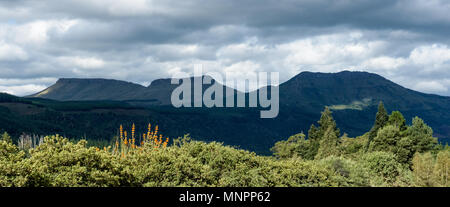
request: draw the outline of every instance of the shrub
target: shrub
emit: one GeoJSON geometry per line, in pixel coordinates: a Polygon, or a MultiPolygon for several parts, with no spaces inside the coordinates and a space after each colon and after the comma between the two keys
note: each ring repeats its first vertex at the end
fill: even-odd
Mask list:
{"type": "Polygon", "coordinates": [[[430,152],[424,153],[416,153],[413,158],[412,163],[413,172],[415,184],[418,186],[427,187],[449,187],[450,185],[449,179],[450,169],[450,150],[446,149],[448,150],[443,150],[437,153],[435,158],[430,152]]]}
{"type": "Polygon", "coordinates": [[[23,168],[23,176],[27,179],[23,186],[63,186],[67,187],[88,186],[118,186],[125,183],[121,183],[120,168],[115,157],[105,151],[101,151],[97,150],[93,147],[87,148],[86,146],[87,142],[83,140],[76,143],[69,142],[68,139],[56,135],[43,138],[44,142],[36,148],[30,150],[30,158],[22,161],[23,168]]]}
{"type": "Polygon", "coordinates": [[[388,185],[393,185],[401,174],[403,166],[398,162],[396,157],[393,153],[380,151],[378,152],[374,152],[368,153],[362,156],[361,160],[362,166],[366,168],[370,175],[373,176],[371,185],[377,186],[379,185],[383,186],[388,185]]]}
{"type": "Polygon", "coordinates": [[[305,136],[303,133],[299,133],[288,138],[287,142],[285,140],[277,142],[271,150],[275,156],[276,157],[282,159],[297,157],[300,157],[304,159],[310,160],[314,159],[315,153],[316,152],[313,152],[310,140],[305,140],[305,136]]]}
{"type": "Polygon", "coordinates": [[[19,150],[17,146],[12,144],[13,143],[9,141],[4,139],[0,141],[0,187],[6,187],[21,186],[24,181],[24,179],[21,175],[20,169],[21,163],[25,156],[24,152],[19,150]]]}

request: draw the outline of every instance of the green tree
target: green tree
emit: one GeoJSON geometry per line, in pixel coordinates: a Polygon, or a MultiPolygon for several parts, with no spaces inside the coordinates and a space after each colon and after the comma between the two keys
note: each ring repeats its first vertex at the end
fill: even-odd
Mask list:
{"type": "Polygon", "coordinates": [[[396,181],[398,177],[401,173],[402,168],[401,164],[396,161],[396,157],[393,153],[389,152],[383,152],[379,151],[377,152],[371,152],[364,155],[361,158],[362,165],[365,167],[372,176],[371,180],[376,183],[372,184],[376,186],[379,185],[390,185],[396,181]],[[381,182],[377,180],[381,177],[381,182]]]}
{"type": "Polygon", "coordinates": [[[389,117],[388,120],[387,125],[392,125],[397,127],[401,130],[399,131],[403,131],[407,129],[406,125],[406,121],[404,117],[401,112],[397,111],[393,111],[389,117]]]}
{"type": "Polygon", "coordinates": [[[339,137],[340,135],[340,129],[337,128],[337,125],[332,115],[332,113],[328,107],[326,107],[324,111],[321,113],[321,117],[319,121],[318,122],[319,126],[319,130],[318,135],[322,138],[328,129],[329,131],[330,127],[333,133],[334,133],[336,137],[339,137]]]}
{"type": "Polygon", "coordinates": [[[310,127],[310,129],[308,131],[308,140],[314,141],[318,141],[320,138],[319,130],[313,123],[310,127]]]}
{"type": "Polygon", "coordinates": [[[1,140],[6,142],[9,143],[13,143],[11,138],[9,134],[6,132],[4,132],[1,137],[1,140]]]}
{"type": "Polygon", "coordinates": [[[277,158],[286,159],[286,158],[299,157],[310,160],[314,159],[314,155],[312,153],[311,149],[310,140],[306,140],[304,133],[300,133],[289,137],[287,141],[281,141],[277,142],[271,150],[277,158]]]}
{"type": "Polygon", "coordinates": [[[340,131],[337,127],[337,125],[332,115],[332,113],[328,107],[325,107],[324,111],[322,113],[321,111],[321,116],[318,122],[319,126],[319,127],[312,125],[311,126],[308,132],[308,140],[310,140],[310,144],[311,148],[310,151],[310,155],[314,158],[316,155],[319,149],[321,140],[322,140],[327,130],[330,128],[337,138],[338,137],[340,136],[340,131]]]}
{"type": "Polygon", "coordinates": [[[396,127],[391,125],[388,125],[379,130],[376,137],[374,138],[370,144],[369,149],[370,152],[378,151],[393,152],[395,151],[397,143],[401,138],[400,136],[400,132],[399,128],[396,127]]]}
{"type": "Polygon", "coordinates": [[[388,114],[384,106],[383,102],[380,102],[378,107],[378,111],[376,114],[376,116],[374,124],[369,133],[368,141],[366,147],[366,151],[368,150],[369,146],[374,138],[377,136],[378,131],[386,125],[389,119],[388,114]]]}
{"type": "Polygon", "coordinates": [[[336,135],[336,133],[332,126],[329,126],[328,130],[325,133],[323,137],[320,141],[320,146],[318,150],[317,154],[314,159],[320,159],[328,157],[333,155],[337,156],[340,154],[338,149],[339,143],[339,139],[336,135]]]}
{"type": "Polygon", "coordinates": [[[397,144],[394,151],[393,151],[397,156],[397,161],[401,163],[404,163],[410,165],[414,154],[414,145],[410,137],[402,137],[397,143],[397,144]]]}
{"type": "Polygon", "coordinates": [[[448,150],[443,150],[441,151],[437,154],[433,173],[434,173],[434,180],[437,185],[443,187],[450,187],[450,150],[446,149],[448,150]]]}
{"type": "Polygon", "coordinates": [[[434,160],[432,154],[429,152],[422,154],[419,153],[415,154],[412,161],[413,165],[412,165],[415,183],[417,186],[428,187],[434,186],[433,176],[434,166],[434,160]]]}
{"type": "Polygon", "coordinates": [[[432,128],[425,124],[423,120],[418,117],[414,117],[412,121],[412,126],[408,128],[407,134],[410,138],[412,142],[413,146],[413,154],[416,152],[420,152],[420,153],[432,150],[437,143],[437,138],[433,137],[433,132],[432,128]]]}

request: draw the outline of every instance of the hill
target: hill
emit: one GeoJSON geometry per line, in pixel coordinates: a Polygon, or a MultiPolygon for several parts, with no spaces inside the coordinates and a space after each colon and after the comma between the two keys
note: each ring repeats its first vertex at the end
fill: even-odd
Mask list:
{"type": "Polygon", "coordinates": [[[311,125],[319,119],[320,113],[326,105],[330,107],[341,131],[353,136],[358,136],[369,130],[373,123],[378,101],[383,101],[389,111],[400,110],[409,123],[414,116],[422,117],[435,131],[440,140],[446,142],[450,136],[450,97],[445,97],[421,93],[405,88],[373,73],[344,71],[337,73],[318,73],[304,72],[279,85],[280,95],[280,109],[278,117],[271,119],[260,119],[258,108],[175,108],[169,105],[170,95],[176,85],[171,85],[169,79],[154,80],[148,87],[120,81],[97,79],[62,79],[48,89],[33,96],[38,98],[22,98],[9,96],[8,100],[0,98],[0,128],[18,136],[21,132],[44,134],[58,133],[68,137],[79,138],[86,137],[99,140],[108,140],[117,133],[117,129],[120,124],[130,125],[135,123],[139,131],[145,131],[147,123],[158,124],[163,133],[171,137],[177,137],[189,133],[196,139],[207,141],[217,141],[266,154],[275,142],[302,131],[306,133],[311,125]],[[16,99],[22,100],[21,106],[12,103],[16,99]],[[52,98],[57,100],[44,99],[42,98],[52,98]]]}

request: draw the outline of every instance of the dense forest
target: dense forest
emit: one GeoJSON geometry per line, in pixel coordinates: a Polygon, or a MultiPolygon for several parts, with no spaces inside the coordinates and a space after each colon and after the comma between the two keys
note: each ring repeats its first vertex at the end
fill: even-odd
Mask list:
{"type": "Polygon", "coordinates": [[[85,140],[75,141],[56,135],[43,138],[35,137],[24,137],[14,142],[6,131],[2,136],[0,142],[0,186],[144,186],[148,187],[159,186],[263,186],[267,187],[280,186],[425,186],[449,187],[450,155],[450,147],[437,144],[437,138],[433,137],[433,130],[421,119],[416,116],[408,126],[403,116],[398,110],[389,114],[380,102],[373,126],[370,131],[361,136],[353,138],[341,133],[329,109],[325,108],[317,124],[311,126],[307,136],[303,133],[296,134],[283,141],[279,141],[271,149],[273,156],[262,156],[252,152],[214,142],[193,141],[188,135],[172,140],[160,134],[158,127],[149,125],[147,133],[137,133],[135,125],[130,126],[130,132],[120,125],[117,135],[108,146],[94,146],[85,140]]]}

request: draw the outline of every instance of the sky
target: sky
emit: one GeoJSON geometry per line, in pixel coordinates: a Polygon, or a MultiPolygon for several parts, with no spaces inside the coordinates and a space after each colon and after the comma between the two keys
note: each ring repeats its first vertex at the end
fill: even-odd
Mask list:
{"type": "Polygon", "coordinates": [[[303,71],[322,72],[338,72],[343,70],[372,72],[383,76],[405,87],[422,92],[450,96],[450,1],[442,0],[240,0],[57,0],[22,0],[8,1],[0,0],[0,91],[22,96],[38,92],[53,84],[60,78],[105,78],[122,80],[147,85],[154,79],[170,77],[178,72],[192,72],[195,64],[202,64],[205,72],[231,72],[238,77],[250,72],[280,72],[280,83],[303,71]]]}

